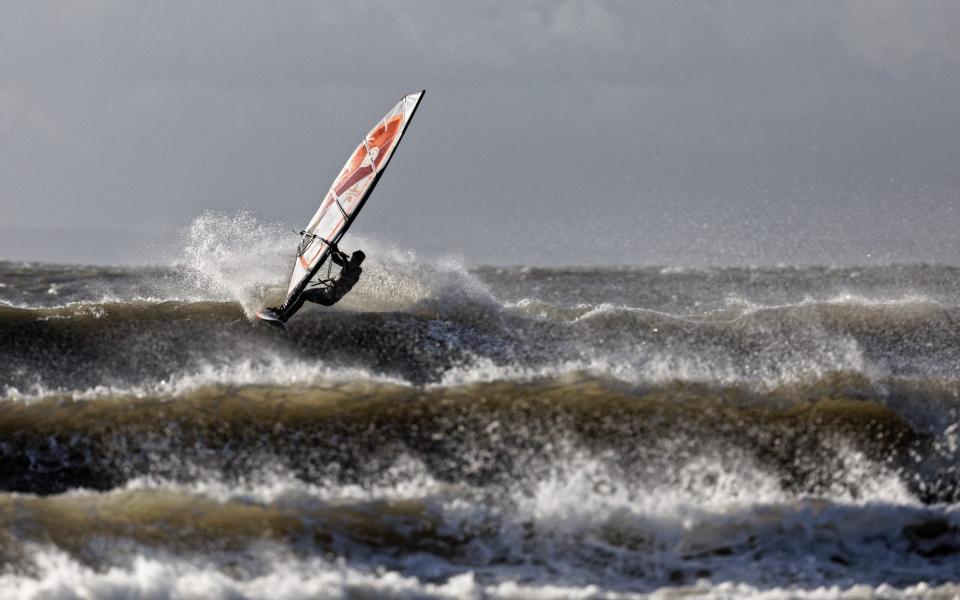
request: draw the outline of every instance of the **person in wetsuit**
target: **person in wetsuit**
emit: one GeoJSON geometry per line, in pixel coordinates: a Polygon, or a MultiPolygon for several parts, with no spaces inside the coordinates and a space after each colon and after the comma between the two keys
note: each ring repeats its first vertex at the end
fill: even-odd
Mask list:
{"type": "Polygon", "coordinates": [[[358,281],[362,271],[360,266],[365,258],[364,252],[360,250],[356,251],[349,257],[334,246],[330,249],[332,262],[342,268],[338,277],[331,282],[326,283],[325,287],[319,287],[304,291],[289,304],[285,304],[275,308],[268,308],[261,311],[261,317],[268,321],[277,321],[284,323],[290,318],[307,302],[317,303],[326,306],[331,306],[343,298],[354,286],[358,281]]]}

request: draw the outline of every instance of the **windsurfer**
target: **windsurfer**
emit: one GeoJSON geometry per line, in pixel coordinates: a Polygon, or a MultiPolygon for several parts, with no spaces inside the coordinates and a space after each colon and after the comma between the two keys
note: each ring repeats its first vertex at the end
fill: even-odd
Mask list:
{"type": "Polygon", "coordinates": [[[341,267],[340,274],[335,278],[327,280],[321,280],[314,289],[306,290],[294,298],[290,299],[279,307],[262,309],[258,314],[261,319],[270,322],[284,323],[291,318],[307,301],[325,306],[331,306],[343,298],[357,283],[362,272],[361,265],[365,258],[364,252],[360,250],[354,251],[349,257],[334,245],[331,249],[331,258],[333,263],[341,267]]]}

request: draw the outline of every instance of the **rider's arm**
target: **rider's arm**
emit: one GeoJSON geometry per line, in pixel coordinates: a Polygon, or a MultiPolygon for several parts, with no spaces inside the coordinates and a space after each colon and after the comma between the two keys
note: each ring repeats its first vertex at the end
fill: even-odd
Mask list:
{"type": "Polygon", "coordinates": [[[340,250],[336,243],[329,243],[330,249],[330,255],[333,262],[339,266],[343,266],[347,262],[347,258],[345,254],[340,250]]]}

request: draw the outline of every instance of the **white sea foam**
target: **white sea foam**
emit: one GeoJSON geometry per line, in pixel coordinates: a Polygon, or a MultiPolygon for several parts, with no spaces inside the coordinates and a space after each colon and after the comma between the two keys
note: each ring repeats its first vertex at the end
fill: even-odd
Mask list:
{"type": "MultiPolygon", "coordinates": [[[[373,481],[363,484],[346,484],[333,480],[303,481],[282,465],[270,464],[268,468],[249,473],[240,479],[227,480],[217,472],[200,468],[196,469],[193,477],[187,482],[148,475],[132,479],[122,486],[106,493],[121,494],[131,491],[160,489],[202,496],[221,502],[239,502],[288,507],[310,508],[320,502],[365,502],[419,498],[445,493],[448,485],[434,478],[420,460],[405,454],[400,456],[373,481]]],[[[88,489],[72,493],[89,494],[88,489]]]]}
{"type": "MultiPolygon", "coordinates": [[[[163,488],[211,497],[217,501],[265,504],[309,518],[310,511],[320,505],[349,501],[420,500],[438,521],[436,534],[468,543],[468,561],[419,552],[395,558],[369,547],[369,560],[298,558],[279,547],[264,543],[247,553],[261,562],[243,578],[217,563],[225,557],[199,555],[190,559],[143,547],[129,556],[111,554],[112,567],[94,571],[55,547],[32,545],[27,548],[34,567],[26,573],[0,575],[0,592],[23,597],[227,597],[260,598],[336,597],[365,594],[381,597],[481,597],[502,598],[631,597],[678,597],[837,598],[886,597],[936,598],[956,588],[914,584],[899,588],[880,583],[889,577],[907,581],[943,579],[942,565],[911,552],[902,532],[911,525],[939,518],[960,527],[960,506],[926,508],[887,489],[882,477],[860,497],[802,498],[783,491],[775,475],[766,473],[745,456],[701,457],[678,467],[671,484],[624,478],[613,456],[587,454],[560,441],[561,448],[546,472],[536,469],[505,492],[440,484],[414,459],[402,456],[381,481],[362,487],[303,482],[272,468],[271,479],[187,484],[141,479],[106,494],[163,488]],[[688,586],[671,586],[665,574],[685,570],[710,572],[688,586]],[[837,555],[856,563],[850,572],[830,559],[837,555]],[[598,558],[605,566],[601,577],[595,571],[598,558]]],[[[860,482],[860,470],[878,469],[853,452],[849,460],[861,463],[850,474],[860,482]]]]}
{"type": "Polygon", "coordinates": [[[661,348],[651,345],[638,344],[632,348],[615,348],[612,352],[602,348],[585,348],[577,359],[562,359],[544,364],[500,363],[486,357],[472,357],[445,370],[439,380],[429,387],[467,385],[500,381],[523,382],[546,378],[578,377],[584,375],[595,376],[637,385],[663,384],[679,381],[719,385],[748,385],[761,390],[786,385],[810,382],[838,371],[862,374],[877,381],[885,376],[885,371],[866,360],[859,345],[854,339],[825,336],[821,343],[807,344],[809,348],[761,360],[745,361],[720,350],[708,353],[700,353],[683,348],[661,348]]]}
{"type": "Polygon", "coordinates": [[[592,585],[535,584],[514,582],[484,583],[470,571],[436,583],[392,571],[354,568],[340,561],[283,557],[276,553],[262,573],[243,579],[212,566],[147,554],[139,554],[131,558],[128,565],[100,571],[87,567],[55,549],[33,548],[37,572],[33,575],[0,575],[0,594],[27,600],[43,598],[168,598],[172,600],[212,599],[219,598],[289,600],[324,598],[452,599],[533,600],[599,599],[619,600],[649,598],[653,600],[688,598],[719,600],[747,598],[759,600],[803,599],[818,600],[888,600],[952,599],[960,595],[960,586],[953,584],[934,586],[922,583],[900,588],[884,584],[875,586],[863,584],[843,586],[789,587],[769,587],[738,583],[712,583],[705,579],[693,585],[679,587],[667,586],[645,592],[615,591],[592,585]]]}
{"type": "MultiPolygon", "coordinates": [[[[590,453],[562,434],[514,475],[509,488],[499,490],[498,495],[515,521],[551,521],[550,529],[593,529],[598,522],[626,514],[681,523],[693,518],[721,515],[766,506],[789,506],[809,499],[784,488],[781,475],[758,463],[751,453],[729,447],[720,455],[710,452],[697,452],[691,455],[682,446],[684,440],[663,439],[661,453],[676,456],[668,472],[655,465],[647,472],[641,464],[625,471],[614,452],[590,453]]],[[[220,502],[240,502],[270,505],[278,503],[395,500],[432,498],[461,501],[482,500],[472,508],[481,510],[487,490],[464,483],[451,484],[435,478],[421,459],[402,452],[373,479],[345,484],[335,475],[304,481],[284,466],[269,462],[239,478],[224,478],[219,472],[199,467],[186,482],[145,474],[108,493],[124,493],[131,490],[164,489],[205,496],[220,502]]],[[[879,505],[915,510],[921,505],[895,470],[873,460],[841,439],[822,441],[839,460],[830,466],[830,485],[820,497],[836,506],[860,507],[879,505]]],[[[493,423],[485,433],[494,438],[500,434],[493,423]]],[[[462,458],[469,463],[471,448],[463,448],[462,458]]],[[[482,463],[491,457],[478,454],[475,461],[482,463]]],[[[960,520],[960,504],[956,516],[960,520]]]]}
{"type": "MultiPolygon", "coordinates": [[[[496,514],[500,532],[530,523],[552,535],[559,533],[575,537],[602,529],[606,523],[616,522],[618,527],[636,519],[644,527],[654,524],[653,537],[672,544],[691,531],[692,523],[701,522],[714,529],[734,516],[743,531],[755,526],[766,528],[771,513],[794,521],[793,513],[815,517],[810,526],[819,526],[817,520],[826,507],[842,521],[864,509],[870,514],[883,513],[907,522],[925,509],[895,472],[840,441],[832,443],[832,453],[841,460],[830,467],[832,484],[818,499],[799,495],[784,488],[779,474],[760,465],[749,453],[730,448],[722,456],[700,453],[686,459],[678,458],[669,470],[624,471],[613,452],[591,453],[564,437],[557,437],[544,452],[518,472],[508,488],[497,488],[498,503],[490,504],[487,489],[462,483],[449,484],[435,478],[420,459],[402,453],[375,478],[363,483],[344,484],[336,477],[303,481],[285,468],[271,463],[238,479],[225,479],[215,472],[198,470],[187,483],[144,475],[109,493],[124,493],[131,490],[164,489],[205,496],[218,501],[306,507],[322,502],[397,500],[427,500],[440,508],[448,529],[461,530],[464,521],[478,521],[496,514]]],[[[874,525],[849,524],[850,535],[863,530],[892,531],[888,522],[877,521],[874,525]]],[[[946,513],[960,525],[960,504],[946,513]]],[[[717,543],[722,543],[722,532],[716,532],[717,543]]],[[[497,436],[495,426],[486,433],[497,436]]]]}
{"type": "Polygon", "coordinates": [[[255,359],[241,359],[228,364],[200,364],[168,378],[141,382],[137,384],[114,384],[106,383],[81,389],[56,388],[37,383],[23,389],[8,385],[2,388],[2,398],[23,402],[29,402],[52,396],[67,396],[75,400],[87,400],[108,396],[130,396],[135,398],[156,397],[177,397],[208,386],[217,385],[243,386],[250,385],[293,386],[307,387],[360,381],[377,384],[410,385],[403,380],[374,373],[362,368],[326,365],[322,360],[292,359],[272,353],[265,353],[255,359]]]}
{"type": "Polygon", "coordinates": [[[454,578],[443,584],[424,583],[413,577],[405,577],[393,572],[369,572],[348,567],[343,562],[330,562],[319,559],[306,560],[274,558],[265,569],[265,573],[245,579],[236,578],[212,565],[204,565],[161,555],[142,554],[132,557],[126,566],[115,566],[100,572],[85,566],[53,548],[32,548],[37,575],[0,575],[0,594],[23,599],[46,598],[133,598],[209,599],[214,598],[287,599],[328,598],[370,596],[401,598],[460,598],[473,595],[482,590],[470,575],[454,578]]]}
{"type": "Polygon", "coordinates": [[[914,293],[890,295],[878,295],[870,296],[853,292],[840,292],[822,297],[816,297],[809,295],[795,302],[777,304],[756,302],[740,296],[728,296],[723,302],[728,309],[736,309],[737,318],[765,311],[791,309],[821,305],[874,307],[945,306],[936,300],[926,295],[914,293]]]}

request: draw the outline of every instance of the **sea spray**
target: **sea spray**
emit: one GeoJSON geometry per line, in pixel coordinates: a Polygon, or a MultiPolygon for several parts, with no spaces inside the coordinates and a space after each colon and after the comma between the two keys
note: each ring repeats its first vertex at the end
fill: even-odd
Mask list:
{"type": "Polygon", "coordinates": [[[361,283],[335,308],[306,307],[284,335],[249,323],[248,308],[281,297],[296,235],[247,215],[202,215],[176,264],[146,268],[0,264],[0,525],[0,596],[113,595],[280,597],[367,594],[401,597],[802,597],[950,597],[958,592],[952,572],[960,552],[960,477],[957,435],[960,412],[960,269],[927,265],[842,269],[469,268],[456,258],[424,256],[351,232],[343,250],[365,249],[369,257],[361,283]],[[247,235],[251,255],[230,247],[230,233],[247,235]],[[208,263],[189,264],[190,253],[210,253],[208,263]]]}
{"type": "Polygon", "coordinates": [[[232,214],[208,212],[196,218],[185,233],[183,257],[173,265],[182,269],[184,282],[208,291],[215,298],[234,301],[240,304],[247,316],[251,317],[262,304],[266,295],[283,297],[280,289],[284,284],[298,239],[296,232],[281,224],[260,222],[252,214],[245,212],[232,214]]]}
{"type": "MultiPolygon", "coordinates": [[[[170,290],[175,298],[189,297],[193,288],[207,291],[207,298],[238,302],[248,316],[265,303],[279,303],[284,297],[299,238],[294,228],[280,223],[262,222],[248,212],[230,213],[207,212],[196,218],[184,232],[182,256],[174,262],[173,268],[181,270],[182,294],[170,290]]],[[[342,303],[341,308],[357,310],[401,310],[421,302],[449,304],[464,300],[493,300],[484,284],[464,266],[463,260],[455,256],[421,257],[407,249],[358,235],[352,235],[340,245],[346,253],[361,248],[368,254],[360,284],[342,303]]],[[[336,275],[337,266],[321,267],[320,275],[336,275]]]]}

